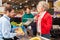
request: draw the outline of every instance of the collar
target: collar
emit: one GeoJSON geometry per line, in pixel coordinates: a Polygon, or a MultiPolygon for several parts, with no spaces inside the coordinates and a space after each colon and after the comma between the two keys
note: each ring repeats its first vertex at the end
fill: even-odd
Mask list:
{"type": "Polygon", "coordinates": [[[3,17],[4,17],[10,21],[10,18],[6,15],[4,13],[3,17]]]}
{"type": "Polygon", "coordinates": [[[39,14],[40,18],[44,18],[43,17],[46,13],[46,11],[42,12],[39,14]]]}
{"type": "Polygon", "coordinates": [[[47,12],[45,11],[40,13],[39,14],[39,15],[43,15],[47,12]]]}

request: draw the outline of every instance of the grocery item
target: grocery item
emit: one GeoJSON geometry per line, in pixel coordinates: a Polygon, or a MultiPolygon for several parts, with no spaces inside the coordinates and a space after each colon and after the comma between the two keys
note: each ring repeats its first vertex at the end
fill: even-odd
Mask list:
{"type": "Polygon", "coordinates": [[[17,26],[17,23],[13,21],[12,20],[11,25],[17,26]]]}
{"type": "Polygon", "coordinates": [[[21,26],[24,24],[22,22],[19,24],[17,25],[21,26]]]}
{"type": "Polygon", "coordinates": [[[40,36],[41,37],[38,36],[36,37],[34,37],[29,40],[51,40],[44,37],[40,36]]]}
{"type": "Polygon", "coordinates": [[[19,34],[24,35],[24,33],[21,27],[19,28],[18,28],[14,31],[17,33],[21,33],[19,34]]]}
{"type": "Polygon", "coordinates": [[[39,37],[34,37],[29,40],[41,40],[41,38],[39,37]]]}
{"type": "Polygon", "coordinates": [[[54,3],[54,11],[60,12],[60,1],[58,0],[55,2],[54,3]]]}

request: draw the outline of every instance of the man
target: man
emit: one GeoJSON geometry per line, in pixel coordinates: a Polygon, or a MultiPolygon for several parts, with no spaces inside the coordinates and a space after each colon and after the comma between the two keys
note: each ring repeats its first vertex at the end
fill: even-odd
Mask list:
{"type": "Polygon", "coordinates": [[[22,22],[24,22],[24,23],[28,21],[29,18],[33,19],[34,17],[32,14],[30,9],[32,9],[30,7],[26,7],[25,9],[26,11],[22,17],[22,22]]]}
{"type": "MultiPolygon", "coordinates": [[[[24,23],[28,21],[29,19],[33,19],[34,17],[34,15],[32,15],[31,10],[31,8],[30,7],[26,7],[25,9],[26,11],[24,15],[22,17],[22,22],[24,22],[24,23]]],[[[36,36],[36,32],[37,34],[36,30],[36,26],[34,22],[30,23],[29,25],[31,28],[33,33],[32,32],[32,34],[30,32],[31,32],[31,31],[28,33],[32,36],[33,35],[34,36],[36,36]]]]}
{"type": "Polygon", "coordinates": [[[50,8],[49,7],[48,3],[47,3],[44,1],[40,1],[37,6],[37,9],[38,13],[35,17],[34,19],[37,21],[37,32],[41,34],[41,36],[45,37],[50,39],[50,32],[52,25],[52,18],[49,12],[46,11],[50,8]]]}
{"type": "Polygon", "coordinates": [[[11,31],[10,18],[15,16],[17,14],[14,13],[14,9],[11,7],[7,8],[6,6],[4,13],[5,11],[4,15],[0,18],[0,40],[13,40],[11,39],[15,37],[13,36],[17,36],[21,34],[18,33],[13,33],[9,32],[11,31]]]}

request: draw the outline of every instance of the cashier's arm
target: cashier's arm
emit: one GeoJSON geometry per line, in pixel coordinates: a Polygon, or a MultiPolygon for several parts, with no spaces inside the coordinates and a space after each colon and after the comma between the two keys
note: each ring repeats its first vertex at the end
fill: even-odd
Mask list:
{"type": "Polygon", "coordinates": [[[3,22],[2,25],[2,33],[4,38],[12,38],[17,35],[15,34],[17,33],[10,33],[11,29],[9,25],[7,24],[9,23],[3,22]]]}

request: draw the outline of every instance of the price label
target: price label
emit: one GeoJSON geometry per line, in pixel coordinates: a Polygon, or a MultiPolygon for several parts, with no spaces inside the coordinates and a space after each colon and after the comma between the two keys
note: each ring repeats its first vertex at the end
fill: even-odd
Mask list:
{"type": "Polygon", "coordinates": [[[4,12],[5,8],[6,7],[0,7],[0,14],[2,14],[4,12]]]}
{"type": "Polygon", "coordinates": [[[0,6],[2,6],[2,0],[0,0],[0,6]]]}

